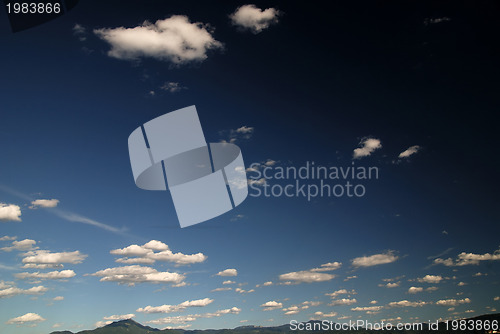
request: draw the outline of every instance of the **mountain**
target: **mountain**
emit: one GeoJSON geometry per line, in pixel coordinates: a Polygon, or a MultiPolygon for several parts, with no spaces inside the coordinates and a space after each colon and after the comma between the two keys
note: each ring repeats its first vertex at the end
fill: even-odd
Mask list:
{"type": "MultiPolygon", "coordinates": [[[[186,330],[182,329],[168,330],[170,329],[162,330],[143,325],[131,319],[114,322],[106,326],[91,330],[86,330],[75,333],[68,331],[57,331],[49,334],[229,334],[233,333],[244,334],[273,334],[322,332],[339,334],[348,332],[352,333],[367,334],[374,334],[382,332],[391,333],[406,333],[410,334],[415,333],[427,333],[431,334],[448,333],[458,334],[459,333],[489,333],[485,330],[453,330],[450,323],[448,331],[444,322],[439,323],[439,329],[428,329],[428,325],[424,323],[423,330],[384,330],[386,331],[361,329],[357,330],[331,330],[325,331],[315,330],[291,330],[288,324],[274,327],[248,326],[241,326],[233,329],[205,330],[186,330]]],[[[500,326],[500,313],[494,314],[483,315],[471,318],[464,319],[468,325],[473,321],[475,322],[480,321],[484,324],[486,322],[493,323],[496,321],[497,326],[500,326]]],[[[306,328],[321,325],[322,321],[310,321],[301,323],[306,328]]]]}

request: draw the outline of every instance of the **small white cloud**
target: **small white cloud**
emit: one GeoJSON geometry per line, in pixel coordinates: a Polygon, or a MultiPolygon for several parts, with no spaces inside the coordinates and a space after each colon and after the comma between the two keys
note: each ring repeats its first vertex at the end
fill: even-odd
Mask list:
{"type": "Polygon", "coordinates": [[[170,313],[182,311],[189,307],[204,307],[212,303],[214,299],[207,298],[202,299],[183,302],[177,305],[163,305],[154,307],[152,306],[147,306],[143,308],[139,308],[135,311],[143,313],[170,313]]]}
{"type": "Polygon", "coordinates": [[[336,276],[331,274],[321,273],[307,270],[305,271],[292,272],[280,275],[279,279],[283,281],[291,281],[297,283],[305,283],[322,282],[332,280],[336,276]]]}
{"type": "Polygon", "coordinates": [[[225,282],[224,280],[222,284],[225,285],[230,284],[234,284],[237,282],[230,280],[226,280],[225,282]]]}
{"type": "Polygon", "coordinates": [[[163,20],[158,20],[155,24],[145,21],[142,25],[131,28],[123,28],[125,27],[96,29],[94,33],[99,37],[111,45],[111,49],[108,53],[108,56],[119,59],[132,60],[144,57],[152,58],[164,61],[169,61],[177,65],[192,62],[205,60],[209,50],[222,48],[222,44],[213,38],[208,26],[199,22],[192,23],[187,16],[175,15],[163,20]]]}
{"type": "Polygon", "coordinates": [[[4,237],[0,237],[0,241],[8,241],[15,240],[18,238],[15,236],[2,236],[4,237]]]}
{"type": "Polygon", "coordinates": [[[77,264],[82,262],[88,255],[83,254],[78,251],[70,252],[60,252],[52,253],[47,250],[37,250],[33,251],[27,252],[22,260],[23,264],[35,264],[50,265],[57,266],[63,263],[77,264]]]}
{"type": "Polygon", "coordinates": [[[53,301],[60,301],[64,300],[64,297],[62,296],[57,296],[53,298],[53,301]]]}
{"type": "Polygon", "coordinates": [[[265,311],[269,311],[278,309],[283,307],[283,304],[280,302],[273,301],[269,301],[265,303],[261,305],[260,305],[263,309],[265,311]]]}
{"type": "Polygon", "coordinates": [[[394,255],[394,251],[390,250],[388,252],[384,253],[376,254],[369,256],[358,257],[351,260],[353,266],[358,268],[359,267],[368,267],[377,265],[390,263],[395,262],[398,258],[398,256],[394,255]]]}
{"type": "Polygon", "coordinates": [[[398,158],[407,158],[416,153],[421,149],[421,147],[417,145],[413,146],[412,146],[407,149],[399,154],[398,158]]]}
{"type": "Polygon", "coordinates": [[[11,221],[21,221],[21,209],[18,205],[12,204],[0,203],[0,221],[4,222],[11,221]]]}
{"type": "Polygon", "coordinates": [[[424,289],[421,287],[411,287],[408,289],[408,293],[411,294],[415,294],[423,291],[424,289]]]}
{"type": "Polygon", "coordinates": [[[447,17],[441,17],[439,18],[427,18],[424,20],[424,24],[426,25],[442,23],[442,22],[446,22],[451,21],[451,18],[447,17]]]}
{"type": "Polygon", "coordinates": [[[49,289],[43,286],[37,286],[27,289],[23,289],[16,287],[12,282],[12,284],[4,282],[5,281],[0,281],[0,298],[7,298],[18,295],[22,294],[29,295],[39,295],[45,293],[49,289]]]}
{"type": "Polygon", "coordinates": [[[333,262],[329,263],[323,264],[318,268],[314,268],[309,271],[316,272],[320,272],[331,271],[339,269],[342,265],[342,263],[340,262],[333,262]]]}
{"type": "Polygon", "coordinates": [[[357,300],[354,298],[351,299],[347,298],[344,298],[340,299],[333,300],[327,305],[331,306],[346,305],[351,305],[357,303],[357,300]]]}
{"type": "Polygon", "coordinates": [[[13,241],[11,245],[12,246],[0,248],[3,251],[9,252],[13,250],[22,251],[33,250],[37,248],[33,246],[36,245],[36,241],[31,239],[23,239],[25,240],[17,241],[13,241]]]}
{"type": "Polygon", "coordinates": [[[339,314],[336,312],[324,313],[319,311],[317,312],[316,312],[313,314],[321,318],[326,318],[335,317],[339,314]]]}
{"type": "Polygon", "coordinates": [[[407,300],[404,300],[396,302],[391,302],[387,305],[390,307],[419,307],[429,304],[426,302],[421,301],[417,302],[412,302],[407,300]]]}
{"type": "Polygon", "coordinates": [[[31,202],[32,206],[29,208],[35,208],[39,207],[46,208],[53,208],[58,206],[59,200],[55,199],[38,199],[31,202]]]}
{"type": "Polygon", "coordinates": [[[27,313],[27,314],[14,318],[11,319],[6,322],[8,324],[14,324],[18,325],[29,324],[35,324],[39,322],[45,321],[46,319],[35,313],[27,313]]]}
{"type": "Polygon", "coordinates": [[[39,280],[50,279],[54,280],[59,279],[67,279],[76,276],[76,273],[72,270],[64,270],[60,271],[54,271],[45,273],[35,272],[31,273],[25,272],[15,274],[14,276],[19,279],[37,279],[39,280]]]}
{"type": "Polygon", "coordinates": [[[443,279],[443,277],[439,275],[427,275],[421,278],[417,278],[417,281],[421,283],[429,283],[433,284],[441,282],[443,279]]]}
{"type": "Polygon", "coordinates": [[[278,22],[278,18],[280,13],[277,9],[273,8],[268,8],[264,10],[261,9],[252,4],[247,4],[249,5],[244,5],[237,8],[236,11],[229,16],[231,20],[232,24],[244,30],[248,30],[256,34],[261,32],[265,29],[269,28],[269,26],[278,22]]]}
{"type": "Polygon", "coordinates": [[[351,308],[351,311],[371,312],[375,312],[379,311],[384,307],[382,306],[369,306],[367,307],[359,307],[351,308]]]}
{"type": "Polygon", "coordinates": [[[166,82],[159,88],[161,89],[168,92],[173,93],[175,93],[187,88],[180,85],[180,83],[176,82],[166,82]]]}
{"type": "Polygon", "coordinates": [[[376,150],[381,148],[382,147],[381,142],[379,139],[373,138],[366,138],[362,139],[359,145],[361,146],[360,148],[356,148],[353,152],[353,157],[354,159],[358,159],[364,157],[369,156],[376,150]]]}
{"type": "Polygon", "coordinates": [[[104,320],[108,320],[115,321],[131,319],[131,318],[135,317],[135,314],[126,314],[122,315],[115,315],[103,317],[104,320]]]}
{"type": "Polygon", "coordinates": [[[137,283],[165,283],[178,284],[184,282],[185,276],[181,274],[173,272],[160,272],[153,268],[136,265],[128,266],[109,268],[99,271],[90,275],[93,276],[101,277],[100,282],[115,282],[122,284],[134,285],[137,283]]]}
{"type": "Polygon", "coordinates": [[[457,300],[457,299],[437,300],[436,305],[447,306],[457,306],[457,305],[470,303],[472,301],[468,298],[464,298],[466,299],[457,300]]]}
{"type": "Polygon", "coordinates": [[[217,288],[210,291],[212,292],[227,291],[229,291],[233,289],[229,287],[224,288],[222,287],[221,287],[219,288],[217,288]]]}
{"type": "Polygon", "coordinates": [[[215,275],[226,277],[227,276],[237,276],[238,274],[237,270],[235,269],[225,269],[225,270],[219,272],[215,275]]]}
{"type": "Polygon", "coordinates": [[[434,264],[442,264],[446,266],[457,266],[474,265],[478,265],[482,261],[495,261],[500,260],[500,248],[491,254],[489,253],[481,254],[467,253],[463,252],[458,255],[456,259],[449,258],[445,259],[438,258],[434,260],[434,264]]]}

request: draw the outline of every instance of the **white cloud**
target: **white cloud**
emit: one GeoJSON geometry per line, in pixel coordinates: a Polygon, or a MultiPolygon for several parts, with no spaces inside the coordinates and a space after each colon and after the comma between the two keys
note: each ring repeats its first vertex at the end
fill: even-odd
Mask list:
{"type": "Polygon", "coordinates": [[[176,82],[166,82],[159,88],[161,89],[168,92],[173,93],[175,93],[180,91],[184,89],[186,89],[186,87],[181,86],[180,83],[176,82]]]}
{"type": "Polygon", "coordinates": [[[256,291],[254,289],[246,290],[240,288],[236,288],[235,291],[242,294],[245,293],[251,293],[256,291]]]}
{"type": "Polygon", "coordinates": [[[37,295],[45,293],[49,289],[43,286],[37,286],[27,289],[23,289],[16,287],[13,283],[3,282],[5,281],[0,281],[0,298],[8,298],[13,296],[22,294],[29,295],[37,295]]]}
{"type": "Polygon", "coordinates": [[[339,269],[342,265],[342,263],[340,262],[334,262],[330,263],[322,264],[320,268],[314,268],[309,271],[316,272],[331,271],[339,269]]]}
{"type": "Polygon", "coordinates": [[[292,272],[280,275],[278,279],[285,281],[291,281],[297,283],[305,283],[322,282],[332,280],[335,276],[335,275],[323,273],[315,272],[307,270],[307,271],[292,272]]]}
{"type": "Polygon", "coordinates": [[[325,295],[329,296],[333,299],[337,297],[339,295],[346,294],[350,295],[351,294],[356,294],[356,292],[355,290],[349,291],[345,289],[339,289],[341,290],[337,290],[331,293],[326,293],[325,295]]]}
{"type": "Polygon", "coordinates": [[[332,300],[331,303],[327,304],[330,306],[347,305],[351,305],[357,303],[357,300],[354,298],[350,299],[346,298],[341,298],[343,299],[332,300]]]}
{"type": "Polygon", "coordinates": [[[265,303],[261,305],[260,305],[263,309],[265,311],[269,311],[281,308],[283,307],[283,304],[280,302],[273,301],[269,301],[265,303]]]}
{"type": "Polygon", "coordinates": [[[57,296],[53,298],[53,301],[60,301],[64,300],[64,297],[62,296],[57,296]]]}
{"type": "Polygon", "coordinates": [[[489,253],[481,254],[467,253],[463,252],[459,254],[455,260],[451,258],[445,259],[438,258],[434,260],[434,264],[442,264],[446,266],[457,266],[474,265],[478,265],[482,261],[491,261],[500,260],[500,248],[491,254],[489,253]]]}
{"type": "Polygon", "coordinates": [[[222,284],[225,285],[230,284],[234,284],[237,282],[230,280],[226,280],[225,282],[224,280],[222,284]]]}
{"type": "Polygon", "coordinates": [[[107,42],[111,45],[111,50],[107,52],[109,56],[119,59],[131,60],[143,57],[148,57],[171,62],[175,64],[182,64],[195,61],[204,61],[207,57],[207,52],[212,49],[217,49],[222,47],[221,43],[214,39],[207,25],[197,22],[192,24],[187,16],[175,15],[163,20],[158,20],[155,24],[145,21],[142,25],[132,28],[123,28],[125,27],[96,29],[94,33],[99,37],[107,42]]]}
{"type": "Polygon", "coordinates": [[[185,278],[183,274],[168,272],[160,272],[153,268],[136,265],[129,266],[107,268],[90,275],[93,276],[101,277],[100,281],[105,282],[115,282],[122,284],[134,285],[137,283],[166,283],[177,284],[182,283],[185,278]]]}
{"type": "Polygon", "coordinates": [[[4,236],[0,238],[0,241],[8,241],[15,240],[18,238],[15,236],[4,236]]]}
{"type": "Polygon", "coordinates": [[[361,146],[360,148],[356,148],[353,152],[353,157],[354,159],[358,159],[364,157],[369,156],[376,150],[381,148],[382,147],[381,142],[379,139],[371,138],[366,138],[362,139],[359,145],[361,146]]]}
{"type": "Polygon", "coordinates": [[[237,276],[238,274],[237,270],[235,269],[225,269],[225,270],[219,272],[215,275],[226,277],[224,276],[237,276]]]}
{"type": "Polygon", "coordinates": [[[105,317],[103,317],[104,320],[108,320],[115,321],[131,319],[131,318],[135,317],[135,314],[125,314],[123,315],[113,315],[105,317]]]}
{"type": "Polygon", "coordinates": [[[415,294],[423,291],[424,289],[421,287],[413,287],[413,286],[409,288],[408,291],[409,294],[415,294]]]}
{"type": "Polygon", "coordinates": [[[232,24],[244,30],[250,30],[255,34],[259,33],[273,24],[277,23],[280,13],[277,9],[273,8],[268,8],[264,10],[258,8],[252,4],[247,4],[249,5],[244,5],[237,8],[236,11],[229,16],[231,20],[232,24]]]}
{"type": "Polygon", "coordinates": [[[285,315],[290,315],[297,314],[299,313],[301,309],[297,306],[290,306],[292,307],[284,308],[282,309],[285,315]]]}
{"type": "Polygon", "coordinates": [[[156,240],[151,240],[142,246],[142,247],[156,251],[162,251],[167,250],[169,249],[168,245],[160,241],[156,240]]]}
{"type": "Polygon", "coordinates": [[[76,276],[75,272],[72,270],[64,270],[60,271],[55,271],[44,273],[36,272],[32,273],[24,272],[15,274],[14,276],[19,279],[36,279],[40,280],[49,279],[67,279],[76,276]]]}
{"type": "Polygon", "coordinates": [[[396,302],[391,302],[387,305],[390,307],[419,307],[429,304],[426,302],[421,301],[417,302],[411,302],[407,300],[404,300],[396,302]]]}
{"type": "Polygon", "coordinates": [[[464,298],[466,299],[461,299],[457,300],[457,299],[437,300],[436,305],[447,306],[456,306],[462,304],[466,304],[471,302],[469,298],[464,298]]]}
{"type": "Polygon", "coordinates": [[[95,327],[97,328],[105,326],[110,324],[114,321],[108,320],[110,321],[99,321],[94,324],[95,327]]]}
{"type": "Polygon", "coordinates": [[[21,221],[21,209],[18,205],[12,204],[0,203],[0,221],[4,222],[11,221],[21,221]]]}
{"type": "Polygon", "coordinates": [[[460,282],[456,285],[459,286],[464,286],[468,284],[464,282],[460,282]]]}
{"type": "Polygon", "coordinates": [[[384,253],[376,254],[369,256],[358,257],[351,260],[353,266],[356,267],[368,267],[377,265],[390,263],[395,262],[398,258],[398,256],[394,255],[394,251],[390,250],[388,252],[384,253]]]}
{"type": "Polygon", "coordinates": [[[31,202],[32,205],[31,208],[41,207],[44,208],[53,208],[57,206],[59,202],[59,200],[55,199],[38,199],[31,202]]]}
{"type": "Polygon", "coordinates": [[[83,254],[78,251],[70,252],[60,252],[52,253],[47,250],[37,250],[35,251],[31,251],[26,253],[22,261],[25,264],[32,264],[59,265],[63,263],[77,264],[82,262],[88,255],[83,254]]]}
{"type": "Polygon", "coordinates": [[[319,317],[324,318],[335,317],[339,314],[336,312],[324,313],[319,311],[317,312],[314,313],[314,314],[319,317]]]}
{"type": "Polygon", "coordinates": [[[421,149],[421,147],[417,145],[413,145],[415,146],[412,146],[407,149],[399,154],[398,158],[407,158],[416,153],[421,149]]]}
{"type": "Polygon", "coordinates": [[[399,281],[397,282],[389,282],[385,284],[381,284],[377,285],[380,287],[393,288],[399,287],[401,282],[399,281]]]}
{"type": "Polygon", "coordinates": [[[377,304],[378,302],[379,301],[373,300],[369,302],[371,303],[369,304],[377,304]]]}
{"type": "MultiPolygon", "coordinates": [[[[210,313],[198,314],[167,317],[149,321],[147,323],[163,325],[161,324],[184,324],[187,322],[191,322],[196,320],[199,318],[208,318],[219,317],[223,315],[230,314],[239,314],[242,310],[236,307],[231,307],[233,308],[220,310],[210,313]]],[[[188,326],[183,326],[186,327],[188,326]]]]}
{"type": "Polygon", "coordinates": [[[433,284],[441,282],[443,279],[443,277],[439,275],[427,275],[421,278],[417,278],[417,281],[421,283],[429,283],[433,284]]]}
{"type": "Polygon", "coordinates": [[[32,324],[40,322],[47,320],[35,313],[27,313],[27,314],[14,318],[11,319],[6,322],[8,324],[14,324],[19,325],[28,324],[32,324]]]}
{"type": "Polygon", "coordinates": [[[222,287],[221,287],[219,288],[217,288],[210,291],[212,292],[227,291],[229,291],[233,289],[229,287],[224,288],[222,287]]]}
{"type": "Polygon", "coordinates": [[[352,312],[353,311],[374,312],[380,311],[383,307],[384,306],[369,306],[367,307],[359,307],[351,308],[352,312]]]}
{"type": "Polygon", "coordinates": [[[153,307],[154,306],[147,306],[143,308],[139,308],[135,311],[143,313],[169,313],[178,312],[184,310],[189,307],[203,307],[208,305],[212,303],[213,299],[206,298],[202,299],[189,301],[186,301],[177,305],[165,305],[153,307]]]}
{"type": "Polygon", "coordinates": [[[27,239],[23,239],[25,240],[18,241],[14,241],[12,242],[12,246],[0,248],[0,249],[4,251],[9,252],[13,250],[24,251],[36,249],[32,246],[36,245],[36,241],[35,240],[27,239]]]}
{"type": "Polygon", "coordinates": [[[165,243],[156,240],[152,240],[141,246],[133,244],[124,248],[111,250],[109,253],[125,257],[117,259],[116,262],[130,264],[136,263],[143,264],[151,264],[157,261],[173,262],[178,265],[185,265],[204,262],[208,257],[201,253],[191,254],[173,253],[165,243]]]}
{"type": "Polygon", "coordinates": [[[224,136],[228,139],[221,139],[220,142],[223,143],[234,143],[238,140],[243,139],[247,140],[251,138],[253,134],[254,130],[254,127],[244,126],[236,129],[224,130],[219,132],[219,135],[224,136]]]}

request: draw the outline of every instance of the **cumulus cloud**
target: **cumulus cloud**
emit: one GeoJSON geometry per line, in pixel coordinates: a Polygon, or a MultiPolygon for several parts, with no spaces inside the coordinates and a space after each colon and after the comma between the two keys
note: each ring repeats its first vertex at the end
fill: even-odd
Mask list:
{"type": "Polygon", "coordinates": [[[53,298],[53,301],[60,301],[64,300],[64,297],[62,296],[57,296],[53,298]]]}
{"type": "Polygon", "coordinates": [[[424,289],[421,287],[411,287],[408,289],[408,293],[411,294],[415,294],[423,291],[424,289]]]}
{"type": "Polygon", "coordinates": [[[135,314],[125,314],[123,315],[113,315],[105,317],[103,317],[104,320],[108,320],[115,321],[131,319],[131,318],[135,317],[135,314]]]}
{"type": "Polygon", "coordinates": [[[500,260],[500,248],[491,254],[489,253],[481,254],[467,253],[463,252],[458,255],[456,259],[449,258],[445,259],[438,258],[434,260],[434,264],[442,264],[446,266],[457,266],[474,265],[478,265],[482,261],[493,261],[500,260]]]}
{"type": "Polygon", "coordinates": [[[100,281],[105,282],[115,282],[122,284],[134,285],[137,283],[165,283],[178,284],[182,283],[185,278],[185,276],[181,274],[173,272],[160,272],[153,268],[136,265],[129,266],[107,268],[90,275],[93,276],[101,277],[100,281]]]}
{"type": "Polygon", "coordinates": [[[347,298],[344,298],[340,299],[333,300],[327,305],[331,306],[346,305],[351,305],[357,303],[357,300],[354,298],[351,299],[347,298]]]}
{"type": "Polygon", "coordinates": [[[53,208],[58,206],[59,200],[55,199],[38,199],[31,202],[32,206],[29,208],[35,208],[39,207],[46,208],[53,208]]]}
{"type": "Polygon", "coordinates": [[[376,150],[381,148],[382,147],[381,142],[379,139],[371,138],[366,138],[362,139],[359,145],[362,147],[356,148],[353,152],[353,157],[354,159],[358,159],[364,157],[369,156],[376,150]]]}
{"type": "Polygon", "coordinates": [[[50,279],[54,280],[59,279],[67,279],[76,276],[76,273],[72,270],[64,270],[60,271],[55,271],[44,273],[37,272],[29,273],[28,272],[16,273],[14,276],[19,279],[34,279],[41,280],[50,279]]]}
{"type": "Polygon", "coordinates": [[[416,153],[421,149],[421,147],[417,145],[413,145],[415,146],[412,146],[407,149],[399,154],[398,158],[407,158],[416,153]]]}
{"type": "Polygon", "coordinates": [[[387,305],[390,307],[419,307],[429,304],[426,302],[421,301],[417,302],[412,302],[407,300],[404,300],[396,302],[391,302],[387,305]]]}
{"type": "Polygon", "coordinates": [[[0,241],[10,241],[15,240],[18,238],[15,236],[2,236],[4,237],[0,237],[0,241]]]}
{"type": "Polygon", "coordinates": [[[234,143],[239,140],[243,139],[247,140],[251,138],[254,132],[254,127],[250,127],[245,125],[239,128],[235,129],[225,130],[219,132],[219,135],[226,137],[228,139],[221,139],[220,142],[223,143],[234,143]]]}
{"type": "Polygon", "coordinates": [[[352,311],[371,312],[375,312],[379,311],[384,307],[382,306],[368,306],[366,307],[359,307],[351,308],[352,311]]]}
{"type": "Polygon", "coordinates": [[[0,203],[0,221],[4,222],[11,221],[21,221],[21,209],[18,205],[12,204],[0,203]]]}
{"type": "Polygon", "coordinates": [[[236,11],[229,16],[231,20],[232,24],[243,30],[248,30],[256,34],[261,32],[265,29],[269,28],[269,26],[278,22],[278,18],[280,13],[277,9],[273,8],[268,8],[264,10],[261,9],[252,4],[247,4],[249,5],[244,5],[237,8],[236,11]]]}
{"type": "Polygon", "coordinates": [[[318,272],[331,271],[339,269],[342,265],[342,263],[340,262],[334,262],[330,263],[323,264],[318,268],[314,268],[309,271],[315,272],[318,272]]]}
{"type": "Polygon", "coordinates": [[[417,278],[417,281],[421,283],[429,283],[433,284],[441,282],[443,279],[443,277],[439,275],[427,275],[421,278],[417,278]]]}
{"type": "Polygon", "coordinates": [[[265,303],[261,305],[260,305],[263,309],[265,311],[269,311],[281,308],[283,307],[283,304],[280,302],[273,301],[269,301],[265,303]]]}
{"type": "Polygon", "coordinates": [[[169,61],[175,64],[183,64],[198,61],[202,61],[206,59],[209,50],[222,48],[222,44],[218,41],[214,39],[208,26],[199,22],[192,23],[187,16],[175,15],[163,20],[159,20],[154,23],[146,21],[140,26],[129,28],[124,27],[96,29],[94,32],[97,36],[110,44],[111,48],[108,52],[108,56],[119,59],[132,60],[144,57],[152,58],[163,61],[169,61]]]}
{"type": "Polygon", "coordinates": [[[385,284],[381,284],[377,285],[380,287],[393,288],[399,287],[401,282],[399,281],[397,282],[389,282],[385,284]]]}
{"type": "Polygon", "coordinates": [[[390,250],[388,252],[384,253],[376,254],[369,256],[358,257],[351,260],[353,266],[358,268],[359,267],[368,267],[377,265],[390,263],[395,262],[398,258],[398,256],[394,255],[394,251],[390,250]]]}
{"type": "Polygon", "coordinates": [[[291,281],[297,283],[305,283],[322,282],[332,280],[335,276],[335,275],[317,272],[312,271],[308,270],[305,271],[292,272],[280,275],[279,279],[283,281],[291,281]]]}
{"type": "Polygon", "coordinates": [[[79,252],[81,251],[67,252],[57,252],[53,253],[47,250],[37,250],[35,251],[31,251],[26,253],[24,259],[23,257],[22,263],[26,265],[46,265],[46,267],[53,266],[59,266],[63,263],[77,264],[82,262],[88,256],[79,252]]]}
{"type": "Polygon", "coordinates": [[[356,294],[356,291],[354,290],[349,291],[345,289],[339,289],[341,290],[337,290],[331,293],[326,293],[325,295],[329,296],[333,299],[340,295],[344,294],[348,294],[348,295],[352,294],[356,294]]]}
{"type": "Polygon", "coordinates": [[[27,289],[22,289],[17,287],[12,283],[1,281],[0,282],[0,298],[7,298],[18,295],[22,294],[29,295],[37,295],[45,293],[49,289],[43,286],[37,286],[27,289]]]}
{"type": "Polygon", "coordinates": [[[3,251],[9,252],[13,250],[22,251],[32,250],[37,249],[33,246],[36,245],[36,241],[31,239],[23,239],[25,240],[17,241],[13,241],[11,245],[11,246],[0,248],[3,251]]]}
{"type": "Polygon", "coordinates": [[[180,252],[176,253],[172,252],[167,245],[160,241],[152,240],[142,246],[133,244],[124,248],[111,250],[110,254],[122,256],[122,258],[117,259],[116,262],[130,264],[136,263],[141,264],[151,264],[157,261],[173,262],[177,265],[185,265],[203,262],[208,258],[203,253],[190,254],[184,254],[180,252]]]}
{"type": "MultiPolygon", "coordinates": [[[[149,321],[147,323],[160,325],[167,324],[183,324],[197,320],[199,318],[209,318],[218,317],[229,314],[239,314],[242,310],[236,307],[231,307],[233,308],[220,310],[210,313],[197,314],[177,316],[167,317],[149,321]]],[[[186,327],[188,326],[183,326],[186,327]]]]}
{"type": "Polygon", "coordinates": [[[29,324],[35,324],[39,322],[45,321],[46,319],[35,313],[27,313],[27,314],[14,318],[11,319],[6,322],[8,324],[14,324],[18,325],[29,324]]]}
{"type": "Polygon", "coordinates": [[[466,299],[453,299],[439,300],[435,303],[436,305],[447,306],[456,306],[462,304],[467,304],[471,302],[472,301],[468,298],[464,298],[466,299]]]}
{"type": "Polygon", "coordinates": [[[234,284],[237,282],[230,280],[226,280],[225,282],[224,280],[222,284],[225,285],[230,284],[234,284]]]}
{"type": "Polygon", "coordinates": [[[215,275],[226,277],[227,276],[237,276],[238,274],[237,270],[235,269],[225,269],[225,270],[219,272],[215,275]]]}
{"type": "Polygon", "coordinates": [[[135,311],[143,313],[169,313],[178,312],[184,310],[189,307],[203,307],[208,305],[212,303],[214,299],[207,298],[202,299],[183,302],[177,305],[163,305],[154,307],[152,306],[147,306],[143,308],[139,308],[135,311]]]}

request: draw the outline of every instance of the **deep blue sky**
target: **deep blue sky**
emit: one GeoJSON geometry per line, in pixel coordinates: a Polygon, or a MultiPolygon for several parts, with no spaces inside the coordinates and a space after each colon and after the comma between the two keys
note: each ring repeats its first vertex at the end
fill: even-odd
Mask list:
{"type": "Polygon", "coordinates": [[[89,328],[113,315],[135,314],[134,319],[142,323],[166,317],[197,315],[196,320],[177,323],[148,323],[154,327],[231,328],[241,325],[281,325],[292,320],[327,319],[339,322],[350,319],[424,321],[492,313],[499,308],[499,291],[498,136],[499,83],[498,4],[493,1],[477,3],[385,2],[334,3],[328,6],[297,1],[253,2],[259,9],[274,8],[280,11],[277,21],[257,34],[234,26],[228,16],[247,1],[198,2],[158,1],[84,1],[64,16],[40,26],[13,34],[4,11],[0,13],[0,84],[2,88],[0,110],[0,201],[5,209],[19,207],[22,221],[2,216],[0,239],[1,248],[26,239],[37,241],[31,255],[44,250],[56,253],[77,251],[88,256],[78,263],[65,263],[62,269],[21,268],[28,248],[0,251],[0,332],[5,333],[47,333],[55,329],[76,331],[89,328]],[[378,166],[380,179],[363,182],[368,192],[361,198],[278,198],[250,197],[235,210],[191,228],[180,229],[169,193],[144,191],[134,185],[127,149],[127,136],[140,125],[162,114],[195,104],[208,142],[227,140],[242,126],[254,128],[249,136],[233,135],[246,163],[276,161],[275,166],[303,166],[308,160],[324,166],[378,166]],[[209,34],[224,47],[207,51],[205,60],[175,64],[168,60],[142,56],[132,60],[109,57],[110,44],[92,32],[96,29],[139,26],[145,21],[166,20],[173,15],[186,15],[190,21],[210,24],[209,34]],[[132,264],[115,263],[111,250],[145,244],[152,239],[163,242],[175,253],[206,255],[201,263],[179,266],[169,261],[139,265],[165,272],[185,274],[186,287],[138,282],[135,286],[99,281],[98,271],[132,264]],[[174,305],[207,298],[214,300],[204,308],[190,307],[170,313],[148,314],[136,310],[149,306],[174,305]],[[19,273],[45,273],[72,269],[76,275],[65,280],[20,278],[19,273]],[[358,160],[352,154],[366,138],[379,139],[381,147],[358,160]],[[311,282],[298,279],[287,285],[286,273],[304,275],[304,271],[334,275],[311,282]],[[8,321],[31,312],[46,320],[15,325],[8,321]],[[35,199],[58,199],[56,208],[29,208],[35,199]],[[185,88],[173,93],[159,88],[169,81],[185,88]],[[310,271],[332,262],[343,263],[333,271],[310,271]],[[463,251],[483,260],[463,263],[458,256],[463,251]],[[405,159],[397,155],[416,144],[420,149],[405,159]],[[238,276],[219,277],[215,274],[226,269],[237,269],[238,276]],[[419,306],[395,307],[394,301],[424,302],[419,306]],[[235,307],[240,310],[217,316],[207,314],[235,307]],[[85,218],[110,226],[112,230],[85,223],[85,218]],[[328,305],[343,298],[356,300],[347,305],[328,305]],[[46,288],[35,295],[25,292],[36,285],[46,288]],[[434,258],[451,259],[449,265],[433,264],[434,258]],[[384,279],[392,279],[397,286],[386,288],[384,279]],[[350,294],[325,295],[345,288],[350,294]],[[363,256],[371,265],[355,265],[363,256]],[[379,257],[391,263],[373,265],[379,257]],[[232,287],[231,291],[211,291],[219,287],[232,287]],[[436,284],[426,275],[441,277],[436,284]],[[410,287],[425,289],[411,294],[410,287]],[[267,302],[277,303],[264,311],[267,302]],[[239,293],[236,288],[255,291],[239,293]],[[236,283],[223,285],[225,279],[236,283]]]}

